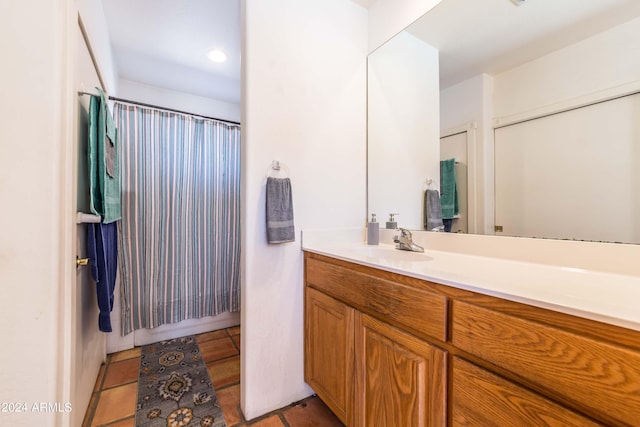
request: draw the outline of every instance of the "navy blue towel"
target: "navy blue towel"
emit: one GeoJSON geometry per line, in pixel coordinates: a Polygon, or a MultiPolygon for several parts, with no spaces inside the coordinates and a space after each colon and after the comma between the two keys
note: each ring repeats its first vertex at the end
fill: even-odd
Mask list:
{"type": "Polygon", "coordinates": [[[97,299],[99,310],[99,330],[103,332],[112,332],[110,316],[113,307],[115,283],[117,268],[117,254],[118,250],[117,241],[117,222],[113,222],[109,224],[97,223],[99,224],[88,224],[87,228],[88,232],[87,238],[88,254],[91,265],[91,274],[96,284],[97,295],[97,299]]]}

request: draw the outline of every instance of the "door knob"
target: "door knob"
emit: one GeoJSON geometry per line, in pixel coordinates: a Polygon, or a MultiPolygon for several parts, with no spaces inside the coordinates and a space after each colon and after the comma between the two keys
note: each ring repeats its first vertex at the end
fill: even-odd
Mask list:
{"type": "Polygon", "coordinates": [[[77,268],[81,266],[87,266],[89,263],[89,258],[79,258],[77,255],[76,258],[76,266],[77,268]]]}

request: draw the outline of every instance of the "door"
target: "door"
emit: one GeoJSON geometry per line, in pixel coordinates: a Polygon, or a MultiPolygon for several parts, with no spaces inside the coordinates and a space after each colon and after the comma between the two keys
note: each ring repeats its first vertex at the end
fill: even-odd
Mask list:
{"type": "MultiPolygon", "coordinates": [[[[100,367],[106,356],[106,337],[98,328],[98,312],[96,287],[90,275],[90,266],[77,267],[75,284],[72,289],[74,309],[72,316],[73,334],[72,343],[72,364],[71,393],[73,409],[70,414],[72,418],[72,425],[81,425],[85,413],[89,403],[100,367]]],[[[89,212],[89,201],[87,160],[87,122],[90,96],[78,96],[77,109],[77,182],[77,212],[89,212]]],[[[77,67],[78,88],[95,94],[94,86],[101,86],[81,30],[78,26],[77,31],[78,54],[77,67]]],[[[76,253],[79,258],[87,258],[86,240],[88,224],[76,224],[76,253]]]]}
{"type": "Polygon", "coordinates": [[[459,209],[459,215],[453,221],[451,232],[457,232],[468,233],[468,220],[469,216],[468,197],[468,150],[467,148],[468,132],[464,131],[451,135],[440,138],[440,160],[445,160],[453,158],[456,160],[455,170],[456,176],[456,181],[459,209]]]}
{"type": "Polygon", "coordinates": [[[613,242],[640,243],[640,228],[637,223],[640,210],[640,175],[638,165],[640,158],[640,131],[638,124],[640,117],[640,93],[626,96],[502,127],[495,130],[495,226],[499,234],[509,236],[613,242]]]}
{"type": "Polygon", "coordinates": [[[356,426],[402,426],[425,427],[446,425],[446,352],[435,347],[426,342],[366,315],[357,312],[355,317],[356,363],[356,426]]]}

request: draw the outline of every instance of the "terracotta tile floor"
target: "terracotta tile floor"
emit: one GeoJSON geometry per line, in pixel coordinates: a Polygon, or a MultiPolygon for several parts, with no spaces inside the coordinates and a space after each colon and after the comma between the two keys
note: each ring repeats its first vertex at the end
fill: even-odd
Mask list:
{"type": "MultiPolygon", "coordinates": [[[[344,426],[317,397],[312,397],[272,412],[249,422],[245,420],[240,407],[240,326],[204,333],[196,336],[201,351],[221,405],[228,427],[339,427],[344,426]]],[[[137,384],[140,353],[140,348],[133,349],[108,355],[106,363],[101,367],[90,403],[82,427],[133,427],[137,394],[137,384]]]]}

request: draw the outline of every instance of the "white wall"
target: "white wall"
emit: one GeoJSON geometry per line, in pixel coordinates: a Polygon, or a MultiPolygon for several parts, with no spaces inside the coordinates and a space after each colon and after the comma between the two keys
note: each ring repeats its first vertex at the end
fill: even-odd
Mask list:
{"type": "Polygon", "coordinates": [[[56,403],[69,397],[69,381],[65,378],[70,371],[69,336],[70,319],[65,315],[75,272],[73,255],[70,250],[73,225],[69,171],[73,159],[68,150],[73,135],[69,112],[75,104],[67,58],[73,50],[75,24],[68,1],[53,2],[1,0],[0,5],[0,49],[3,53],[2,77],[0,81],[0,115],[3,119],[0,129],[0,228],[0,323],[2,327],[3,350],[0,355],[0,402],[22,402],[27,404],[26,412],[0,413],[0,424],[15,426],[43,426],[64,425],[67,419],[63,413],[32,411],[32,404],[42,402],[56,403]]]}
{"type": "MultiPolygon", "coordinates": [[[[102,6],[102,2],[93,0],[78,0],[77,3],[78,14],[79,14],[90,42],[99,70],[101,76],[106,87],[102,88],[110,95],[116,95],[118,91],[118,73],[113,58],[105,15],[102,6]]],[[[92,88],[83,88],[89,92],[93,92],[92,88]]]]}
{"type": "Polygon", "coordinates": [[[368,59],[368,155],[367,159],[369,191],[367,201],[369,213],[376,213],[382,227],[391,212],[399,214],[397,221],[403,227],[414,229],[424,229],[424,194],[427,178],[431,178],[438,188],[440,179],[439,166],[439,128],[438,53],[436,49],[406,32],[402,32],[370,55],[368,59]]]}
{"type": "Polygon", "coordinates": [[[585,98],[601,96],[626,90],[627,86],[637,89],[640,72],[640,17],[626,23],[575,44],[494,76],[494,117],[501,123],[515,115],[530,115],[579,103],[585,98]]]}
{"type": "Polygon", "coordinates": [[[451,129],[472,121],[481,121],[484,116],[486,105],[485,99],[492,100],[491,83],[491,76],[485,74],[481,74],[452,86],[442,89],[440,93],[440,105],[441,111],[440,126],[442,130],[451,129]]]}
{"type": "Polygon", "coordinates": [[[125,99],[169,108],[216,118],[224,120],[239,122],[241,117],[240,105],[168,89],[123,79],[120,79],[118,86],[118,97],[125,99]]]}
{"type": "Polygon", "coordinates": [[[368,40],[369,52],[373,51],[395,35],[405,29],[405,28],[441,2],[443,0],[377,0],[369,9],[369,38],[368,40]]]}
{"type": "Polygon", "coordinates": [[[300,229],[363,226],[365,218],[365,164],[367,11],[349,0],[271,0],[243,0],[244,47],[243,83],[242,313],[241,400],[245,416],[250,419],[309,395],[311,391],[303,382],[303,261],[299,233],[300,229]],[[265,228],[265,195],[266,173],[273,159],[283,163],[292,181],[295,223],[297,238],[295,243],[267,245],[265,228]]]}

